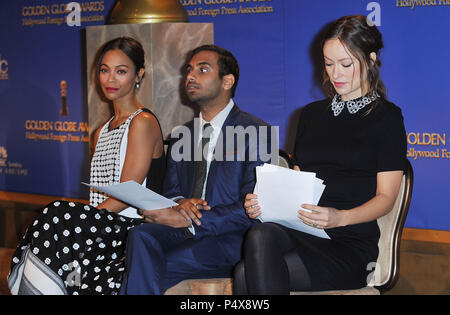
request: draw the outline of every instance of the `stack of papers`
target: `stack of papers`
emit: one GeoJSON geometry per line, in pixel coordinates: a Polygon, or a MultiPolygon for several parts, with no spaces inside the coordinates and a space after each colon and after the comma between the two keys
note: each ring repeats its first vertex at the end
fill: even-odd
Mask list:
{"type": "Polygon", "coordinates": [[[254,193],[258,195],[258,202],[262,213],[258,219],[262,222],[274,222],[290,228],[298,230],[318,237],[330,239],[323,229],[319,229],[305,224],[298,218],[298,212],[301,208],[301,204],[308,204],[317,205],[325,188],[322,180],[317,178],[315,173],[298,171],[269,164],[263,164],[265,165],[256,167],[256,172],[257,182],[254,193]]]}

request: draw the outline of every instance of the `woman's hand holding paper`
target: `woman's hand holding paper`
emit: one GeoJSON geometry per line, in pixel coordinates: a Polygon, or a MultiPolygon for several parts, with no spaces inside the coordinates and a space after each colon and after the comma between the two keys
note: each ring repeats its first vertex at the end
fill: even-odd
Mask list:
{"type": "Polygon", "coordinates": [[[247,194],[245,198],[244,205],[244,207],[248,216],[252,219],[257,219],[261,214],[260,206],[258,204],[257,194],[247,194]]]}
{"type": "Polygon", "coordinates": [[[298,211],[298,217],[306,224],[313,227],[323,229],[333,228],[337,227],[342,226],[342,221],[344,212],[330,207],[323,207],[307,204],[302,204],[302,209],[298,211]]]}

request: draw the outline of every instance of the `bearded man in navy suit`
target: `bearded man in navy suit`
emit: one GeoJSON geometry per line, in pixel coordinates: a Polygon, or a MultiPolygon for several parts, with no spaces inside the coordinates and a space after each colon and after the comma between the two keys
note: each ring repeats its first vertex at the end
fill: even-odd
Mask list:
{"type": "Polygon", "coordinates": [[[185,279],[231,277],[234,266],[241,258],[241,249],[245,232],[256,222],[247,216],[243,207],[244,196],[253,191],[255,184],[255,167],[278,157],[278,136],[275,129],[251,115],[240,110],[232,100],[239,78],[239,66],[233,55],[225,49],[212,45],[195,48],[186,59],[185,89],[187,97],[201,109],[199,117],[172,132],[163,195],[177,202],[179,206],[158,210],[142,210],[146,223],[131,229],[127,241],[127,266],[120,294],[162,294],[170,287],[185,279]]]}

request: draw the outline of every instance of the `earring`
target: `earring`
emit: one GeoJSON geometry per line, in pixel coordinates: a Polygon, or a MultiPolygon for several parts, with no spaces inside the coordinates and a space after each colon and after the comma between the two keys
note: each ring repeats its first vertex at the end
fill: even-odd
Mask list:
{"type": "Polygon", "coordinates": [[[140,87],[140,81],[136,82],[136,88],[139,89],[140,87]]]}

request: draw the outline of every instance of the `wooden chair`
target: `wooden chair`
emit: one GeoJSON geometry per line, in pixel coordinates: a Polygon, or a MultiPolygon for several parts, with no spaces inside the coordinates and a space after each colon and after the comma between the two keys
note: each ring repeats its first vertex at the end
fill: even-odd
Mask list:
{"type": "MultiPolygon", "coordinates": [[[[408,159],[407,166],[402,181],[401,187],[396,201],[392,210],[386,215],[377,220],[380,230],[381,236],[378,244],[379,248],[379,256],[377,262],[368,266],[368,271],[372,271],[372,276],[368,285],[362,289],[352,290],[321,291],[303,292],[291,292],[291,295],[378,295],[391,289],[397,282],[399,275],[400,241],[402,232],[411,201],[413,185],[413,169],[408,159]]],[[[225,279],[191,279],[183,281],[166,291],[166,295],[232,295],[232,279],[227,278],[225,279]]]]}

